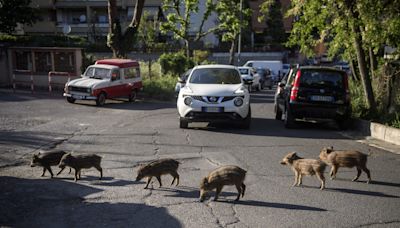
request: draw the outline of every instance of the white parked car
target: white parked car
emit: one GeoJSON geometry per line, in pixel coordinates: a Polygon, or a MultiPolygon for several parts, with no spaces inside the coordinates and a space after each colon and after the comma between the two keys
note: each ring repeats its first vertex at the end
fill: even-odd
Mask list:
{"type": "Polygon", "coordinates": [[[250,67],[238,67],[238,69],[245,84],[248,85],[248,88],[250,92],[254,89],[258,91],[262,90],[262,86],[260,82],[261,77],[260,76],[254,68],[250,67]]]}
{"type": "Polygon", "coordinates": [[[229,65],[203,65],[194,67],[184,87],[180,89],[177,102],[177,107],[180,118],[180,128],[187,128],[190,122],[207,122],[211,123],[220,122],[232,122],[239,123],[242,128],[249,128],[251,120],[250,97],[248,90],[244,84],[237,67],[229,65]]]}

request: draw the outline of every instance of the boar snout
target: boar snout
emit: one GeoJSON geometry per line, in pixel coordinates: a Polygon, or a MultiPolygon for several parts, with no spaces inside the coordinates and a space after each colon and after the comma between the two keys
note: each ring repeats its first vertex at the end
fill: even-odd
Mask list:
{"type": "Polygon", "coordinates": [[[279,163],[282,165],[286,165],[286,162],[282,161],[279,163]]]}

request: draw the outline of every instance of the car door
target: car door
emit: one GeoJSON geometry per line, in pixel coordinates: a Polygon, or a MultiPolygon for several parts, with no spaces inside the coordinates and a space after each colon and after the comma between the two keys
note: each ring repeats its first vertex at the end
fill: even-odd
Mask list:
{"type": "Polygon", "coordinates": [[[123,84],[123,80],[119,71],[119,69],[113,69],[111,73],[111,78],[109,84],[109,85],[106,89],[107,97],[110,98],[117,97],[121,96],[123,92],[122,93],[123,84]]]}
{"type": "Polygon", "coordinates": [[[294,78],[296,74],[296,69],[291,69],[290,72],[280,81],[285,85],[283,86],[278,86],[278,90],[276,95],[277,97],[277,102],[280,110],[285,111],[286,109],[286,104],[289,100],[290,95],[293,82],[294,82],[294,78]]]}

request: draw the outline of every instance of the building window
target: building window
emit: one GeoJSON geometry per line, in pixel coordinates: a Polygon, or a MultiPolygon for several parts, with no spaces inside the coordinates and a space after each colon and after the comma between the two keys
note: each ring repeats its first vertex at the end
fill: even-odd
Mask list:
{"type": "Polygon", "coordinates": [[[34,53],[35,59],[35,68],[37,73],[47,73],[52,70],[52,67],[51,56],[50,52],[36,52],[34,53]]]}
{"type": "Polygon", "coordinates": [[[55,71],[64,72],[69,72],[74,73],[75,71],[75,57],[74,52],[63,52],[59,51],[61,52],[55,52],[54,55],[54,59],[55,71]]]}
{"type": "Polygon", "coordinates": [[[15,64],[14,69],[17,70],[32,70],[32,63],[31,52],[29,51],[15,51],[15,64]]]}

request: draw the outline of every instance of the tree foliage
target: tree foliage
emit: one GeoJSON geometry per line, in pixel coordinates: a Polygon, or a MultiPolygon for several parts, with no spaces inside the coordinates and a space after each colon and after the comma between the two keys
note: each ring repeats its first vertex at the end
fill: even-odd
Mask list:
{"type": "Polygon", "coordinates": [[[314,47],[319,43],[323,43],[327,46],[330,56],[338,56],[357,63],[358,68],[365,97],[368,108],[372,111],[376,109],[375,99],[371,84],[371,73],[370,69],[374,69],[374,59],[379,59],[383,60],[379,52],[386,45],[399,48],[400,42],[400,13],[400,0],[362,0],[358,1],[344,0],[338,0],[334,1],[328,0],[293,0],[291,9],[288,11],[288,15],[298,19],[294,24],[288,44],[292,46],[296,45],[300,47],[301,52],[309,56],[314,55],[314,47]]]}
{"type": "Polygon", "coordinates": [[[194,35],[192,34],[193,30],[191,18],[194,15],[199,13],[199,0],[163,0],[163,11],[167,14],[165,22],[161,23],[160,30],[165,34],[171,32],[176,40],[184,40],[186,47],[186,56],[189,57],[191,52],[191,43],[199,40],[203,37],[218,30],[218,26],[205,30],[204,27],[205,22],[208,20],[215,7],[213,0],[206,0],[205,5],[205,10],[203,15],[199,26],[194,35]]]}
{"type": "Polygon", "coordinates": [[[221,0],[217,3],[216,10],[218,14],[218,18],[220,25],[220,30],[222,34],[222,41],[227,42],[231,42],[230,57],[229,64],[233,64],[233,59],[235,51],[236,43],[238,39],[238,36],[241,31],[241,29],[247,27],[251,14],[251,9],[243,9],[241,12],[240,0],[221,0]]]}
{"type": "Polygon", "coordinates": [[[31,25],[36,22],[39,18],[38,13],[38,9],[30,7],[31,0],[0,0],[0,33],[12,34],[17,26],[18,23],[31,25]]]}
{"type": "Polygon", "coordinates": [[[159,22],[155,15],[154,18],[150,18],[149,14],[150,15],[148,11],[144,11],[142,17],[141,22],[138,29],[138,40],[142,48],[145,52],[149,52],[151,48],[155,46],[157,37],[157,31],[159,22]]]}

